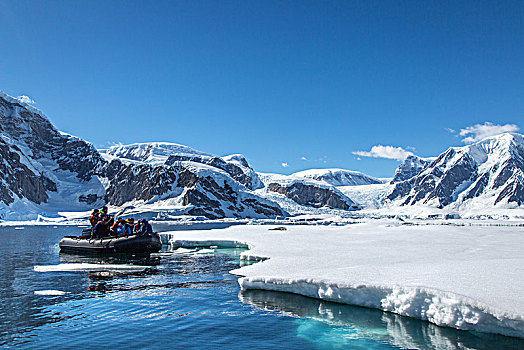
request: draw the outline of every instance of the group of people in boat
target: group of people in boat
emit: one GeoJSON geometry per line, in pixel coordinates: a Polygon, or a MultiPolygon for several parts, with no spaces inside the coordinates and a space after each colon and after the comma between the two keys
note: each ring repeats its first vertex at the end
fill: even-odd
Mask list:
{"type": "Polygon", "coordinates": [[[114,214],[109,216],[107,207],[103,207],[102,209],[94,209],[90,217],[91,229],[83,232],[82,237],[89,238],[118,237],[132,235],[138,235],[150,233],[154,233],[151,224],[145,219],[140,219],[135,222],[134,218],[129,218],[125,219],[121,217],[115,218],[114,214]]]}

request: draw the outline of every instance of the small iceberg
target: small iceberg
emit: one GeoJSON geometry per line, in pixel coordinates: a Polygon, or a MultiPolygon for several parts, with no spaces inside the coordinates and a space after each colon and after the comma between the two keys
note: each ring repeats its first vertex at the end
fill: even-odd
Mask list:
{"type": "Polygon", "coordinates": [[[71,293],[69,292],[68,292],[57,290],[40,290],[38,291],[34,291],[35,296],[36,295],[49,296],[59,296],[71,293]]]}
{"type": "Polygon", "coordinates": [[[137,271],[144,270],[148,268],[148,266],[127,265],[109,264],[78,263],[63,263],[65,264],[51,265],[38,265],[34,266],[34,271],[39,272],[63,272],[86,271],[109,271],[107,270],[116,271],[137,271]]]}

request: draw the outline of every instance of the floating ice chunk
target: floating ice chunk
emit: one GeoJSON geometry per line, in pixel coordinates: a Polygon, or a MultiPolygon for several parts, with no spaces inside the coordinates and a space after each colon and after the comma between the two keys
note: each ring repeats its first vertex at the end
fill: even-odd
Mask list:
{"type": "Polygon", "coordinates": [[[63,263],[65,264],[51,265],[38,265],[34,266],[34,271],[39,272],[53,272],[76,271],[103,271],[114,270],[123,271],[130,270],[135,271],[144,270],[148,268],[147,266],[128,265],[108,264],[77,263],[63,263]]]}
{"type": "Polygon", "coordinates": [[[41,290],[39,291],[34,291],[34,294],[37,295],[58,296],[68,294],[71,292],[67,292],[58,290],[41,290]]]}
{"type": "Polygon", "coordinates": [[[195,252],[195,249],[177,248],[179,249],[174,250],[173,253],[178,254],[186,254],[195,252]]]}
{"type": "Polygon", "coordinates": [[[202,249],[197,251],[193,254],[197,255],[212,254],[214,253],[214,250],[212,249],[202,249]]]}

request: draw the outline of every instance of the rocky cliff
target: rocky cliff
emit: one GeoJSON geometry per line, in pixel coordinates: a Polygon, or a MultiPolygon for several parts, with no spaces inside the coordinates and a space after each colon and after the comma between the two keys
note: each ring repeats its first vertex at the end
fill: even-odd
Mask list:
{"type": "Polygon", "coordinates": [[[359,206],[344,195],[336,190],[317,186],[310,184],[299,182],[294,182],[288,185],[284,185],[277,183],[271,183],[267,186],[269,191],[279,193],[289,198],[298,204],[311,207],[320,208],[324,207],[332,209],[353,210],[359,209],[359,206]]]}

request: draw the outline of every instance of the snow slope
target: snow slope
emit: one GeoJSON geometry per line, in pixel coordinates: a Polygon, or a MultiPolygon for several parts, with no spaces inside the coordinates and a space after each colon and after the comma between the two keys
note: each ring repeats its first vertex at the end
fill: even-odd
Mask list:
{"type": "Polygon", "coordinates": [[[202,244],[219,245],[223,241],[249,245],[251,249],[242,254],[245,260],[265,260],[259,263],[245,266],[231,272],[241,276],[239,283],[243,289],[262,289],[290,292],[316,298],[374,308],[424,320],[443,326],[519,337],[524,338],[524,256],[521,249],[524,244],[524,227],[465,227],[396,225],[386,221],[372,223],[330,227],[308,226],[288,226],[286,231],[269,231],[267,226],[235,226],[221,230],[197,231],[179,231],[163,234],[163,239],[176,246],[189,247],[202,244]]]}
{"type": "Polygon", "coordinates": [[[170,156],[175,155],[188,157],[193,156],[206,156],[210,157],[213,155],[196,150],[187,146],[174,143],[164,142],[150,142],[148,143],[135,143],[127,145],[116,145],[104,150],[99,150],[100,153],[122,159],[142,162],[154,165],[159,165],[164,164],[170,156]]]}

